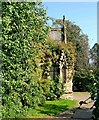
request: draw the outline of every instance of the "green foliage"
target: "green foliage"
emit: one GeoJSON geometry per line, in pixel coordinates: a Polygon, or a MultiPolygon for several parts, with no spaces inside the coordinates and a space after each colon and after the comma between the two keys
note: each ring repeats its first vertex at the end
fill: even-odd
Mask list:
{"type": "Polygon", "coordinates": [[[49,48],[52,53],[52,57],[51,55],[52,59],[53,63],[54,63],[58,64],[61,52],[62,52],[63,49],[66,56],[67,60],[67,61],[70,67],[70,65],[73,65],[75,59],[75,55],[74,54],[75,50],[72,44],[70,43],[67,44],[55,42],[56,41],[49,40],[48,42],[49,48]]]}
{"type": "Polygon", "coordinates": [[[94,81],[95,79],[93,74],[92,71],[89,70],[89,71],[75,72],[75,74],[73,80],[74,80],[73,83],[76,88],[76,91],[88,91],[88,87],[87,89],[88,85],[93,84],[94,84],[94,81]],[[79,80],[79,81],[78,82],[78,80],[79,80]]]}
{"type": "Polygon", "coordinates": [[[93,115],[93,119],[98,120],[99,118],[99,44],[97,43],[93,44],[95,45],[90,49],[90,60],[91,60],[90,64],[90,68],[92,71],[92,73],[94,77],[93,82],[95,83],[91,83],[88,87],[90,91],[91,95],[91,98],[95,100],[94,107],[95,105],[95,107],[92,113],[93,115]]]}
{"type": "Polygon", "coordinates": [[[88,42],[88,37],[87,35],[82,33],[82,31],[79,26],[76,26],[78,25],[72,23],[69,21],[67,21],[67,39],[73,43],[75,47],[75,58],[76,56],[74,67],[75,73],[73,78],[73,82],[74,88],[75,86],[78,90],[79,91],[86,91],[86,87],[85,85],[89,84],[91,81],[91,77],[89,69],[88,71],[89,67],[89,62],[88,53],[89,55],[88,51],[89,53],[88,42]]]}
{"type": "Polygon", "coordinates": [[[59,99],[60,97],[64,92],[64,88],[62,83],[63,82],[58,79],[57,80],[57,81],[49,79],[43,79],[40,81],[40,85],[44,92],[44,95],[48,101],[49,100],[59,99]]]}
{"type": "Polygon", "coordinates": [[[88,56],[89,52],[88,47],[88,36],[84,34],[80,34],[82,35],[79,35],[79,40],[76,40],[76,59],[75,66],[75,70],[79,72],[80,70],[80,72],[85,71],[87,71],[89,67],[89,60],[88,56]]]}
{"type": "Polygon", "coordinates": [[[99,44],[97,43],[93,44],[95,45],[90,49],[90,56],[91,62],[90,63],[91,69],[95,70],[99,68],[99,44]]]}
{"type": "Polygon", "coordinates": [[[58,78],[55,80],[54,88],[54,92],[56,96],[57,99],[59,99],[61,95],[65,92],[65,88],[61,78],[60,77],[56,77],[58,78]]]}
{"type": "Polygon", "coordinates": [[[47,100],[51,100],[56,98],[56,96],[54,92],[54,88],[55,90],[54,85],[54,81],[49,79],[44,79],[40,81],[40,84],[44,92],[44,96],[45,96],[47,100]]]}
{"type": "Polygon", "coordinates": [[[34,72],[34,70],[36,74],[36,69],[38,66],[39,61],[38,56],[38,49],[40,48],[35,48],[35,47],[36,42],[38,42],[46,40],[46,36],[47,32],[46,22],[47,18],[46,17],[46,12],[43,8],[42,4],[32,3],[22,3],[14,2],[10,3],[8,2],[3,2],[2,5],[2,56],[2,102],[3,100],[2,107],[2,113],[3,117],[7,118],[12,117],[19,117],[22,113],[26,112],[28,108],[34,108],[36,105],[41,104],[44,102],[45,98],[42,92],[42,90],[40,90],[39,86],[35,81],[33,77],[34,72]]]}
{"type": "Polygon", "coordinates": [[[40,106],[38,106],[38,107],[34,109],[30,109],[27,113],[25,118],[45,118],[45,117],[49,118],[50,117],[59,115],[60,113],[65,111],[69,109],[74,107],[77,103],[75,100],[53,100],[51,101],[46,101],[44,105],[40,106]]]}
{"type": "Polygon", "coordinates": [[[91,82],[88,86],[89,91],[91,95],[91,99],[94,100],[95,100],[94,105],[95,107],[92,112],[93,116],[94,119],[97,120],[99,119],[99,76],[97,76],[98,74],[97,73],[98,71],[96,69],[95,71],[91,71],[93,78],[93,82],[91,82]],[[96,72],[96,71],[97,71],[97,72],[96,72]]]}
{"type": "Polygon", "coordinates": [[[94,120],[98,120],[99,118],[99,81],[97,82],[93,85],[90,86],[91,97],[94,101],[95,99],[94,105],[95,107],[92,112],[93,116],[93,118],[94,120]],[[91,87],[92,87],[92,88],[91,89],[91,87]]]}

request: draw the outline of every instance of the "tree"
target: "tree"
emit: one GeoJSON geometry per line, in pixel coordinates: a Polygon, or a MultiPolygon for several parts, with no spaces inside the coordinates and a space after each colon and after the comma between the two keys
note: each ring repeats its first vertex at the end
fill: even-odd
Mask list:
{"type": "MultiPolygon", "coordinates": [[[[89,52],[88,54],[89,50],[88,45],[88,36],[85,34],[83,34],[81,28],[77,25],[68,20],[67,19],[64,23],[66,27],[66,33],[68,44],[69,42],[73,43],[73,44],[75,47],[76,57],[75,70],[80,70],[88,68],[88,63],[89,61],[88,56],[89,52]]],[[[57,20],[52,24],[56,25],[57,28],[57,24],[61,26],[62,28],[63,24],[63,20],[59,19],[57,20]]]]}
{"type": "Polygon", "coordinates": [[[89,59],[88,54],[89,56],[88,43],[88,36],[84,34],[82,34],[81,36],[80,34],[80,39],[76,41],[76,57],[75,70],[78,71],[83,71],[88,70],[89,66],[89,59]]]}
{"type": "MultiPolygon", "coordinates": [[[[89,56],[88,40],[88,36],[85,34],[83,34],[81,28],[77,25],[68,20],[67,19],[64,23],[66,27],[66,31],[67,41],[68,44],[72,43],[73,47],[74,45],[75,50],[75,54],[76,58],[74,66],[75,72],[73,81],[75,86],[76,85],[79,89],[80,87],[83,86],[85,79],[82,79],[82,77],[80,82],[80,78],[79,78],[84,71],[86,75],[86,72],[89,68],[89,59],[88,54],[89,56]],[[79,83],[82,85],[80,86],[79,87],[79,83]],[[82,81],[84,82],[81,82],[82,81]]],[[[57,28],[57,24],[61,26],[62,28],[63,24],[63,20],[59,19],[55,21],[54,24],[57,28]]]]}
{"type": "Polygon", "coordinates": [[[93,44],[95,45],[90,49],[90,57],[91,63],[89,64],[91,64],[93,69],[95,69],[99,68],[99,44],[97,43],[93,44]]]}
{"type": "Polygon", "coordinates": [[[93,70],[94,75],[96,80],[99,81],[99,44],[97,43],[93,44],[95,45],[90,49],[90,69],[93,70]]]}

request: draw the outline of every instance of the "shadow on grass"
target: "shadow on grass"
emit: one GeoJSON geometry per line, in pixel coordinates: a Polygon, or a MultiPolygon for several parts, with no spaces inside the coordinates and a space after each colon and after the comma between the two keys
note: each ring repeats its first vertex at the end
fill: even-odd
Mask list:
{"type": "Polygon", "coordinates": [[[61,112],[66,111],[64,110],[68,110],[68,106],[66,105],[62,105],[58,104],[60,105],[48,104],[49,105],[45,104],[42,108],[43,109],[36,109],[40,112],[38,113],[45,114],[51,116],[56,116],[61,112]]]}
{"type": "MultiPolygon", "coordinates": [[[[34,109],[30,108],[24,117],[23,115],[22,118],[24,120],[26,117],[26,119],[29,118],[33,118],[31,119],[36,118],[34,119],[39,118],[45,118],[58,117],[60,114],[61,112],[63,117],[64,112],[69,110],[75,106],[76,101],[66,100],[55,100],[53,101],[45,101],[47,102],[43,105],[42,106],[38,106],[34,109]]],[[[67,112],[66,115],[67,117],[67,112]]]]}

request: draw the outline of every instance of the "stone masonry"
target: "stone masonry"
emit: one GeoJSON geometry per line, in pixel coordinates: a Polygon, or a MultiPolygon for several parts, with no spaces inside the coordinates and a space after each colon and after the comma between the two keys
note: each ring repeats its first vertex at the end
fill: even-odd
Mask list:
{"type": "MultiPolygon", "coordinates": [[[[65,95],[64,93],[61,97],[63,100],[64,98],[67,99],[72,99],[72,91],[73,93],[72,89],[72,85],[73,85],[72,81],[73,67],[74,66],[68,66],[67,59],[64,53],[64,51],[62,51],[60,58],[59,64],[59,68],[60,70],[59,74],[63,81],[63,83],[66,89],[65,92],[66,90],[65,95]]],[[[67,44],[66,30],[66,26],[64,24],[65,20],[65,16],[63,16],[63,28],[51,28],[51,30],[49,34],[49,39],[52,40],[60,42],[64,42],[64,44],[67,44]]]]}

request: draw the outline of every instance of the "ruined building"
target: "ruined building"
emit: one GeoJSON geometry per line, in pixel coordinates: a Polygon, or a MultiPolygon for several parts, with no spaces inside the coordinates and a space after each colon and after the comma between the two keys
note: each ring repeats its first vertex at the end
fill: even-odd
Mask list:
{"type": "MultiPolygon", "coordinates": [[[[50,74],[55,80],[55,76],[59,75],[63,80],[64,82],[64,86],[66,86],[66,90],[65,94],[60,97],[63,98],[68,98],[72,99],[72,84],[73,86],[72,81],[73,67],[74,66],[69,67],[68,64],[66,56],[64,53],[64,52],[63,50],[60,56],[59,64],[57,65],[53,65],[51,71],[50,70],[50,74]]],[[[60,42],[64,42],[64,44],[67,44],[66,30],[66,26],[64,25],[65,17],[64,15],[63,18],[63,27],[61,28],[51,28],[51,30],[49,34],[49,39],[52,40],[60,42]]]]}

